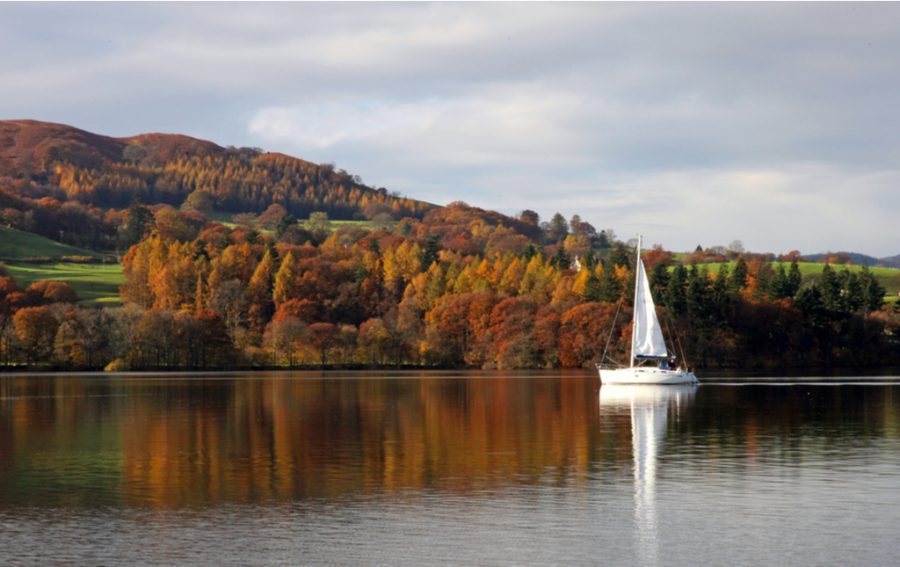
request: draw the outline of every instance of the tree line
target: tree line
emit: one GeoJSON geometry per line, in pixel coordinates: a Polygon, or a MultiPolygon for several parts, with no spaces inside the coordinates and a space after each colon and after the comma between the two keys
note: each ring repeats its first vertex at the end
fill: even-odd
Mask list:
{"type": "MultiPolygon", "coordinates": [[[[192,368],[330,366],[400,366],[510,368],[584,367],[598,361],[608,339],[612,357],[627,358],[635,253],[609,229],[598,231],[575,216],[570,222],[557,215],[545,224],[530,210],[514,218],[456,203],[427,212],[422,218],[406,217],[388,227],[367,230],[352,226],[330,227],[327,222],[305,233],[260,230],[249,224],[232,228],[206,221],[184,229],[134,203],[123,226],[139,238],[124,256],[123,309],[88,309],[71,304],[73,298],[20,288],[7,276],[0,292],[3,363],[54,364],[61,367],[192,368]]],[[[671,253],[657,246],[643,254],[662,321],[672,329],[673,348],[698,367],[877,366],[900,363],[900,313],[883,305],[884,290],[866,268],[859,274],[826,266],[819,280],[804,282],[795,261],[788,269],[741,254],[733,271],[724,265],[716,272],[677,263],[671,253]]]]}

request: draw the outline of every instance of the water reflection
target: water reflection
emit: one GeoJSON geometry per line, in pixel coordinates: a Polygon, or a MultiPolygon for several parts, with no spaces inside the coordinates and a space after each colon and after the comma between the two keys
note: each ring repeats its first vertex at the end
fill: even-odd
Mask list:
{"type": "Polygon", "coordinates": [[[704,385],[696,388],[599,387],[595,373],[420,373],[394,374],[254,374],[227,376],[0,376],[0,550],[17,550],[15,559],[0,551],[0,563],[45,564],[326,564],[593,564],[599,559],[607,564],[730,565],[896,564],[896,526],[900,524],[900,384],[786,384],[704,385]]]}
{"type": "Polygon", "coordinates": [[[566,481],[587,483],[592,450],[598,446],[596,382],[578,374],[572,377],[539,375],[445,376],[430,374],[374,379],[365,375],[339,380],[301,374],[257,376],[242,379],[157,377],[125,379],[54,377],[8,379],[7,394],[0,399],[0,502],[33,505],[104,505],[165,508],[214,505],[225,502],[264,502],[386,493],[402,494],[427,488],[462,493],[519,482],[539,482],[548,471],[558,471],[566,481]]]}
{"type": "Polygon", "coordinates": [[[631,417],[635,529],[637,548],[642,564],[659,564],[659,534],[656,487],[659,455],[666,438],[670,409],[676,420],[694,399],[698,385],[661,386],[645,385],[603,385],[600,390],[600,407],[628,409],[631,417]]]}

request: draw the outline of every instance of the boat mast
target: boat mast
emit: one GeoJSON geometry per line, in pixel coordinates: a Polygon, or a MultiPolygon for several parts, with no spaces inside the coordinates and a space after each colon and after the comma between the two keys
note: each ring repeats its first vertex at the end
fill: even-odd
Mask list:
{"type": "Polygon", "coordinates": [[[637,309],[638,287],[640,284],[639,278],[640,254],[642,241],[642,237],[639,233],[636,254],[636,260],[634,272],[635,276],[634,302],[633,309],[633,317],[631,350],[630,367],[633,368],[635,359],[636,333],[637,329],[636,319],[637,317],[637,309]]]}

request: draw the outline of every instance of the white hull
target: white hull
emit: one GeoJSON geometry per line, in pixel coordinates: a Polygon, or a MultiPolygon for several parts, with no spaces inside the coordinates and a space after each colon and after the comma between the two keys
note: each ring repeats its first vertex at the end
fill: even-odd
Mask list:
{"type": "Polygon", "coordinates": [[[599,369],[599,377],[602,384],[657,384],[661,385],[674,384],[695,384],[700,382],[692,372],[682,369],[662,369],[654,367],[631,367],[616,369],[599,369]]]}

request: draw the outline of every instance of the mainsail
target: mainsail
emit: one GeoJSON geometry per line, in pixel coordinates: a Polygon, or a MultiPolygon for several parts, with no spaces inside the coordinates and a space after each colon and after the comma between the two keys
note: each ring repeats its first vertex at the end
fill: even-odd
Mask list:
{"type": "Polygon", "coordinates": [[[632,365],[635,358],[667,358],[667,352],[659,321],[657,317],[645,269],[642,260],[638,259],[637,264],[634,308],[632,354],[632,365]]]}

